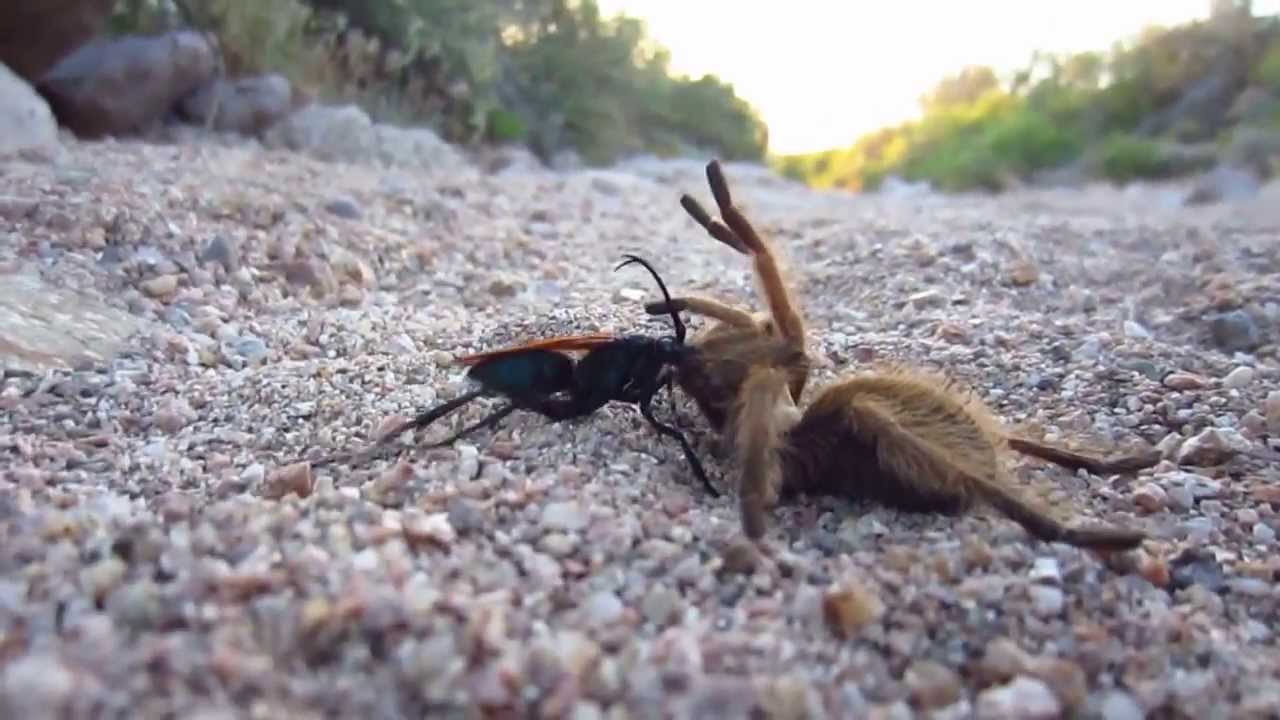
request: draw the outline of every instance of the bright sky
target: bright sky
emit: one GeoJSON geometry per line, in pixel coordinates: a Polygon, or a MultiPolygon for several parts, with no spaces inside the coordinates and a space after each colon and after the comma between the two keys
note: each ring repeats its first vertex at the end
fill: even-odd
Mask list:
{"type": "MultiPolygon", "coordinates": [[[[785,0],[781,2],[752,2],[748,0],[597,0],[606,17],[620,11],[646,21],[650,36],[671,50],[673,71],[699,76],[707,71],[734,85],[736,93],[758,108],[770,130],[770,152],[786,154],[847,146],[865,132],[912,117],[917,111],[917,98],[945,76],[969,64],[985,64],[1003,72],[1025,67],[1035,49],[1057,52],[1109,48],[1114,41],[1128,39],[1150,24],[1170,25],[1208,16],[1210,0],[925,0],[888,2],[871,0],[785,0]]],[[[1280,0],[1253,0],[1254,14],[1280,13],[1280,0]]]]}

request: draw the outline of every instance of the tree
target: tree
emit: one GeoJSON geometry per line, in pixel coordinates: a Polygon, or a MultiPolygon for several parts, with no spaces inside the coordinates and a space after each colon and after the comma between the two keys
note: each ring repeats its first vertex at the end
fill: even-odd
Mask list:
{"type": "Polygon", "coordinates": [[[958,73],[941,80],[934,89],[919,99],[923,109],[926,113],[946,108],[972,104],[991,91],[999,89],[999,81],[994,71],[988,66],[967,66],[958,73]]]}

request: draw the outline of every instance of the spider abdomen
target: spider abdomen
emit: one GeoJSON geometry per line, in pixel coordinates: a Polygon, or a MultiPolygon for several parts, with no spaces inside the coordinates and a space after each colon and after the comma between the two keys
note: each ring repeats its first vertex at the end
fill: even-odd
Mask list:
{"type": "Polygon", "coordinates": [[[1106,549],[1129,549],[1144,540],[1141,532],[1111,527],[1069,527],[1020,493],[1011,483],[1002,465],[1007,439],[995,418],[980,400],[956,389],[951,381],[919,371],[898,368],[853,377],[828,387],[810,405],[799,422],[788,432],[784,462],[784,491],[838,495],[853,499],[868,499],[907,511],[958,514],[983,501],[1004,514],[1041,540],[1106,549]]]}
{"type": "Polygon", "coordinates": [[[1002,437],[997,424],[979,403],[952,390],[948,381],[917,371],[893,369],[849,378],[825,388],[808,407],[799,423],[788,434],[787,489],[869,499],[909,511],[954,513],[968,509],[979,494],[974,486],[974,478],[999,478],[1002,437]]]}

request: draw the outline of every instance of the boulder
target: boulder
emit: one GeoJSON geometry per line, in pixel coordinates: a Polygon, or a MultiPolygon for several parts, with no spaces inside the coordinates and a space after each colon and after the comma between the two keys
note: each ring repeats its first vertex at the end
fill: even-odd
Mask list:
{"type": "Polygon", "coordinates": [[[106,27],[115,3],[111,0],[9,0],[0,14],[0,61],[29,83],[36,83],[42,75],[59,61],[103,32],[106,27]]]}
{"type": "Polygon", "coordinates": [[[216,70],[216,50],[205,36],[193,31],[179,31],[155,36],[126,36],[92,41],[62,60],[42,77],[37,87],[61,123],[82,139],[130,135],[144,132],[156,126],[175,110],[178,102],[212,80],[216,70]]]}
{"type": "Polygon", "coordinates": [[[208,123],[213,114],[212,129],[223,132],[234,132],[249,135],[257,135],[281,120],[297,107],[297,97],[289,80],[278,73],[232,80],[215,79],[181,101],[179,110],[186,119],[201,125],[208,123]]]}
{"type": "Polygon", "coordinates": [[[1221,164],[1196,178],[1184,201],[1189,206],[1213,204],[1225,201],[1237,201],[1251,198],[1257,195],[1262,185],[1260,178],[1249,168],[1225,164],[1221,164]]]}
{"type": "Polygon", "coordinates": [[[4,64],[0,62],[0,159],[11,157],[15,155],[49,157],[56,155],[60,147],[57,124],[47,103],[28,83],[14,73],[4,64]]]}
{"type": "Polygon", "coordinates": [[[331,106],[312,104],[292,113],[264,133],[262,140],[264,147],[275,149],[283,148],[308,154],[320,160],[368,164],[449,172],[476,170],[459,151],[428,128],[405,128],[373,122],[363,110],[354,105],[331,106]]]}
{"type": "Polygon", "coordinates": [[[325,161],[357,162],[369,159],[377,150],[371,118],[356,105],[329,106],[311,105],[293,113],[266,131],[262,143],[269,148],[281,148],[306,153],[325,161]]]}

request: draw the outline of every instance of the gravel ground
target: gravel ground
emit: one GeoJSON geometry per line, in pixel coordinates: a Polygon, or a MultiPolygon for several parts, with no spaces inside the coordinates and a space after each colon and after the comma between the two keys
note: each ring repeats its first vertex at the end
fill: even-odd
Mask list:
{"type": "MultiPolygon", "coordinates": [[[[738,200],[791,260],[821,363],[811,388],[879,359],[943,368],[975,389],[1013,426],[1106,450],[1156,443],[1168,459],[1137,476],[1095,477],[1021,459],[1014,476],[1063,509],[1146,528],[1153,538],[1127,567],[1066,546],[1031,543],[1016,524],[985,512],[958,519],[908,515],[832,499],[807,499],[772,512],[770,540],[783,554],[777,569],[734,573],[722,549],[739,532],[733,497],[710,498],[692,479],[678,447],[652,434],[634,407],[612,406],[581,422],[554,425],[525,414],[448,449],[416,450],[406,435],[397,457],[311,469],[301,460],[367,444],[384,427],[465,387],[453,356],[554,333],[669,330],[639,308],[657,293],[639,268],[610,272],[624,251],[652,258],[675,292],[702,291],[755,304],[747,262],[705,236],[678,208],[678,192],[693,191],[710,207],[700,162],[636,162],[610,170],[552,174],[519,164],[494,174],[465,165],[420,172],[331,164],[242,144],[72,144],[58,165],[9,165],[0,174],[6,308],[43,305],[0,333],[7,364],[0,393],[0,715],[29,718],[523,717],[1256,718],[1280,716],[1280,652],[1276,648],[1280,467],[1261,458],[1280,436],[1280,252],[1277,191],[1248,204],[1177,209],[1173,189],[1024,191],[997,198],[899,194],[862,198],[815,193],[744,166],[725,166],[738,200]],[[35,317],[65,318],[71,343],[123,326],[131,333],[58,359],[13,349],[42,334],[35,317]]],[[[679,411],[720,487],[731,481],[690,401],[678,396],[679,411]]],[[[479,402],[449,421],[458,428],[490,407],[479,402]]]]}

